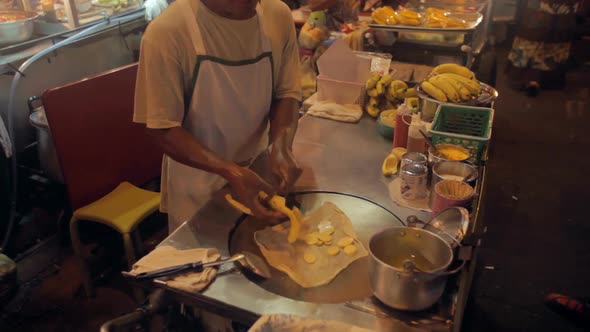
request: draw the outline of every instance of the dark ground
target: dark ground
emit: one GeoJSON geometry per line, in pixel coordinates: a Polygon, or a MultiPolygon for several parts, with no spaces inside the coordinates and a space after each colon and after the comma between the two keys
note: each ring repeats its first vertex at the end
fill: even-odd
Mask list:
{"type": "MultiPolygon", "coordinates": [[[[535,98],[527,97],[524,92],[511,89],[507,78],[502,70],[506,55],[506,49],[497,51],[499,64],[497,88],[501,93],[495,108],[492,157],[489,166],[486,199],[483,213],[488,230],[480,251],[480,259],[463,327],[463,331],[583,331],[543,306],[543,297],[549,292],[559,292],[579,296],[590,296],[590,221],[585,214],[590,197],[588,192],[590,161],[587,152],[590,141],[590,82],[590,68],[581,66],[568,74],[567,88],[561,90],[543,91],[535,98]],[[492,265],[494,270],[484,269],[492,265]]],[[[87,300],[82,296],[77,266],[68,249],[63,249],[57,266],[48,266],[38,280],[33,279],[26,283],[18,298],[0,313],[0,331],[97,331],[103,322],[136,309],[129,290],[116,272],[107,275],[99,285],[95,299],[87,300]]],[[[165,228],[149,233],[148,246],[155,244],[164,236],[165,228]]]]}

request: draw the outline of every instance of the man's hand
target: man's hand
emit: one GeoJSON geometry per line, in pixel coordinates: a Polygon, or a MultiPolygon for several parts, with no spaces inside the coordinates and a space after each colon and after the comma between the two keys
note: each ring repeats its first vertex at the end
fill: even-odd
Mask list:
{"type": "Polygon", "coordinates": [[[273,144],[270,156],[271,169],[276,187],[280,193],[287,194],[291,191],[295,183],[302,173],[302,169],[298,165],[292,152],[291,148],[291,144],[289,144],[289,137],[290,133],[286,132],[284,134],[278,136],[273,144]]]}
{"type": "Polygon", "coordinates": [[[262,191],[266,193],[271,197],[273,196],[275,192],[271,186],[254,172],[252,170],[242,167],[236,166],[231,169],[227,177],[230,186],[236,200],[248,207],[257,218],[264,219],[277,219],[285,216],[279,212],[274,211],[263,205],[259,197],[259,193],[262,191]]]}

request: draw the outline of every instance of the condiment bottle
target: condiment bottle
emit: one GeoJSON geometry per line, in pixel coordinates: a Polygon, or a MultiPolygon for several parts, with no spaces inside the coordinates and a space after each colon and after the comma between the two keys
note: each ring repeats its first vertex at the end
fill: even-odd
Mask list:
{"type": "Polygon", "coordinates": [[[409,118],[411,110],[406,104],[402,104],[397,108],[396,113],[396,123],[394,133],[393,148],[400,147],[407,148],[408,132],[409,124],[405,119],[409,118]]]}
{"type": "Polygon", "coordinates": [[[425,149],[425,139],[420,132],[420,130],[425,131],[425,127],[423,122],[421,121],[419,112],[416,114],[412,115],[412,120],[408,130],[407,149],[408,152],[415,152],[424,153],[425,149]]]}

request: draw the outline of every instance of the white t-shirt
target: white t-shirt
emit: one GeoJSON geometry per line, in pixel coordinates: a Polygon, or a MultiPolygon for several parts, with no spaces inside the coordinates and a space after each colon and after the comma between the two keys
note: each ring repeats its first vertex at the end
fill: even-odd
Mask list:
{"type": "MultiPolygon", "coordinates": [[[[146,123],[148,128],[169,128],[181,125],[186,106],[190,102],[192,83],[197,58],[182,11],[183,7],[177,3],[173,3],[148,26],[142,40],[137,82],[136,84],[134,122],[146,123]]],[[[274,92],[274,99],[291,98],[301,100],[298,47],[292,14],[288,7],[279,0],[261,0],[265,30],[270,41],[273,56],[274,92]]],[[[232,61],[251,59],[262,53],[258,15],[246,20],[234,20],[222,17],[211,11],[202,3],[197,14],[194,2],[191,2],[208,56],[209,55],[232,61]]]]}

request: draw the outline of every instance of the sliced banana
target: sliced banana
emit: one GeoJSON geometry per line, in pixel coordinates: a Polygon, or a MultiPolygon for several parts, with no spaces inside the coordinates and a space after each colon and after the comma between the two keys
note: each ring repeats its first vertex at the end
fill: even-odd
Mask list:
{"type": "Polygon", "coordinates": [[[329,225],[331,226],[327,226],[319,232],[320,236],[322,234],[327,235],[331,235],[333,234],[335,230],[333,226],[329,225]]]}
{"type": "Polygon", "coordinates": [[[308,245],[313,245],[317,243],[319,239],[318,238],[318,234],[314,232],[315,233],[310,233],[305,235],[304,240],[308,245]]]}
{"type": "Polygon", "coordinates": [[[329,255],[333,256],[337,255],[340,251],[340,247],[338,246],[332,246],[328,248],[327,251],[329,255]]]}
{"type": "Polygon", "coordinates": [[[332,240],[332,236],[330,234],[323,232],[321,234],[320,232],[318,238],[323,242],[328,242],[332,240]]]}
{"type": "Polygon", "coordinates": [[[303,257],[304,261],[310,264],[312,264],[316,262],[317,258],[314,254],[310,252],[306,252],[303,257]]]}
{"type": "Polygon", "coordinates": [[[354,255],[357,251],[357,247],[356,246],[351,244],[352,245],[347,245],[343,250],[346,255],[350,256],[354,255]]]}
{"type": "Polygon", "coordinates": [[[354,242],[354,239],[351,237],[347,236],[342,238],[337,242],[338,247],[344,248],[350,245],[354,242]]]}

